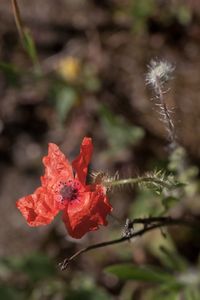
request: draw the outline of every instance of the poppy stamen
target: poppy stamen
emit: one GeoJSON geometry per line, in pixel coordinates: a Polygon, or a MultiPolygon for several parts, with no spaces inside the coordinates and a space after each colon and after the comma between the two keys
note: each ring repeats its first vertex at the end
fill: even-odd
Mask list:
{"type": "Polygon", "coordinates": [[[61,188],[60,193],[61,197],[62,195],[62,201],[67,201],[65,200],[69,201],[76,200],[78,196],[78,190],[75,186],[71,185],[63,184],[65,185],[61,188]]]}

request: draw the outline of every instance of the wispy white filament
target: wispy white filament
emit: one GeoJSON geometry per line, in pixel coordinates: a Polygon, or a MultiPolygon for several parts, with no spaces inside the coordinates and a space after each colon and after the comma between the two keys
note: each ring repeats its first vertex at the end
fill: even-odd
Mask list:
{"type": "Polygon", "coordinates": [[[165,83],[170,79],[174,70],[174,66],[168,62],[164,60],[151,60],[150,65],[149,63],[148,69],[149,69],[146,76],[146,83],[152,87],[155,92],[157,103],[156,105],[158,106],[161,118],[161,120],[165,126],[166,130],[168,134],[168,138],[171,144],[174,148],[176,145],[176,136],[174,124],[172,119],[170,110],[168,108],[166,102],[165,104],[164,93],[165,93],[164,88],[165,83]]]}
{"type": "Polygon", "coordinates": [[[163,84],[167,82],[171,77],[172,74],[174,70],[175,69],[173,65],[167,61],[161,60],[151,60],[151,61],[148,67],[149,71],[147,72],[146,79],[146,83],[152,87],[156,92],[157,93],[159,86],[157,85],[163,86],[163,84]]]}

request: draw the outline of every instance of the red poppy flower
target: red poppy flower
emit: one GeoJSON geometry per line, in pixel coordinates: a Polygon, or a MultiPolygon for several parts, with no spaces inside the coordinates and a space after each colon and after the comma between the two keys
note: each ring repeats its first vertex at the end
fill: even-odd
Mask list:
{"type": "Polygon", "coordinates": [[[41,187],[37,188],[33,194],[23,197],[17,201],[17,207],[21,212],[30,226],[36,226],[49,224],[54,218],[60,210],[63,210],[63,221],[70,235],[75,238],[81,238],[85,233],[98,229],[99,225],[107,225],[106,216],[111,212],[112,208],[106,195],[106,189],[102,184],[96,183],[89,185],[86,184],[86,178],[88,170],[88,166],[90,162],[93,150],[92,139],[85,137],[81,145],[80,153],[76,159],[70,164],[56,144],[50,143],[49,148],[48,155],[42,159],[45,166],[45,174],[41,178],[41,187]]]}

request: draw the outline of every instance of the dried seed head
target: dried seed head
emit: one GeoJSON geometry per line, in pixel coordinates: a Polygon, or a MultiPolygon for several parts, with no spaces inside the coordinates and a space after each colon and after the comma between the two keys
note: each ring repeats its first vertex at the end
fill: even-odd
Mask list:
{"type": "Polygon", "coordinates": [[[176,135],[175,128],[171,114],[171,111],[169,110],[164,97],[165,92],[164,87],[165,83],[170,79],[171,79],[172,72],[174,71],[174,66],[168,62],[164,60],[151,60],[151,61],[148,67],[149,69],[146,76],[146,83],[152,87],[154,91],[156,96],[155,98],[157,102],[156,104],[159,110],[160,116],[161,116],[161,120],[165,126],[166,130],[168,134],[168,138],[171,144],[174,148],[176,145],[176,135]]]}
{"type": "Polygon", "coordinates": [[[150,85],[157,93],[159,87],[164,85],[171,77],[171,75],[173,72],[175,68],[174,67],[172,64],[166,61],[162,60],[151,60],[151,61],[148,67],[149,69],[149,70],[146,75],[146,84],[150,85]]]}

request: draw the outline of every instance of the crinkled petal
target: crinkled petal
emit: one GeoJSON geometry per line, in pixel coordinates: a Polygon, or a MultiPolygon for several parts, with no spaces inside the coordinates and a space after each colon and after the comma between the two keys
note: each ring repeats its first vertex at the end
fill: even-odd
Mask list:
{"type": "Polygon", "coordinates": [[[40,187],[32,194],[24,197],[18,200],[16,204],[17,207],[20,211],[26,220],[29,226],[35,226],[46,225],[50,223],[52,221],[59,211],[57,207],[56,203],[52,194],[47,192],[44,188],[40,187]]]}
{"type": "Polygon", "coordinates": [[[112,207],[109,203],[108,199],[104,193],[102,188],[99,184],[94,191],[90,192],[86,192],[82,194],[80,199],[70,203],[64,211],[63,216],[63,220],[70,236],[78,239],[88,232],[96,230],[99,228],[99,225],[107,225],[106,216],[112,211],[112,207]]]}
{"type": "Polygon", "coordinates": [[[72,165],[74,169],[76,172],[76,178],[83,184],[85,184],[87,174],[88,170],[88,166],[90,162],[93,150],[92,138],[85,137],[82,142],[80,150],[80,154],[73,160],[72,165]]]}
{"type": "Polygon", "coordinates": [[[73,178],[73,173],[72,168],[69,162],[56,144],[50,143],[49,146],[48,155],[43,158],[43,162],[45,166],[45,173],[43,177],[41,177],[42,185],[46,187],[51,188],[54,183],[56,182],[58,177],[62,177],[67,179],[72,178],[73,178]]]}

